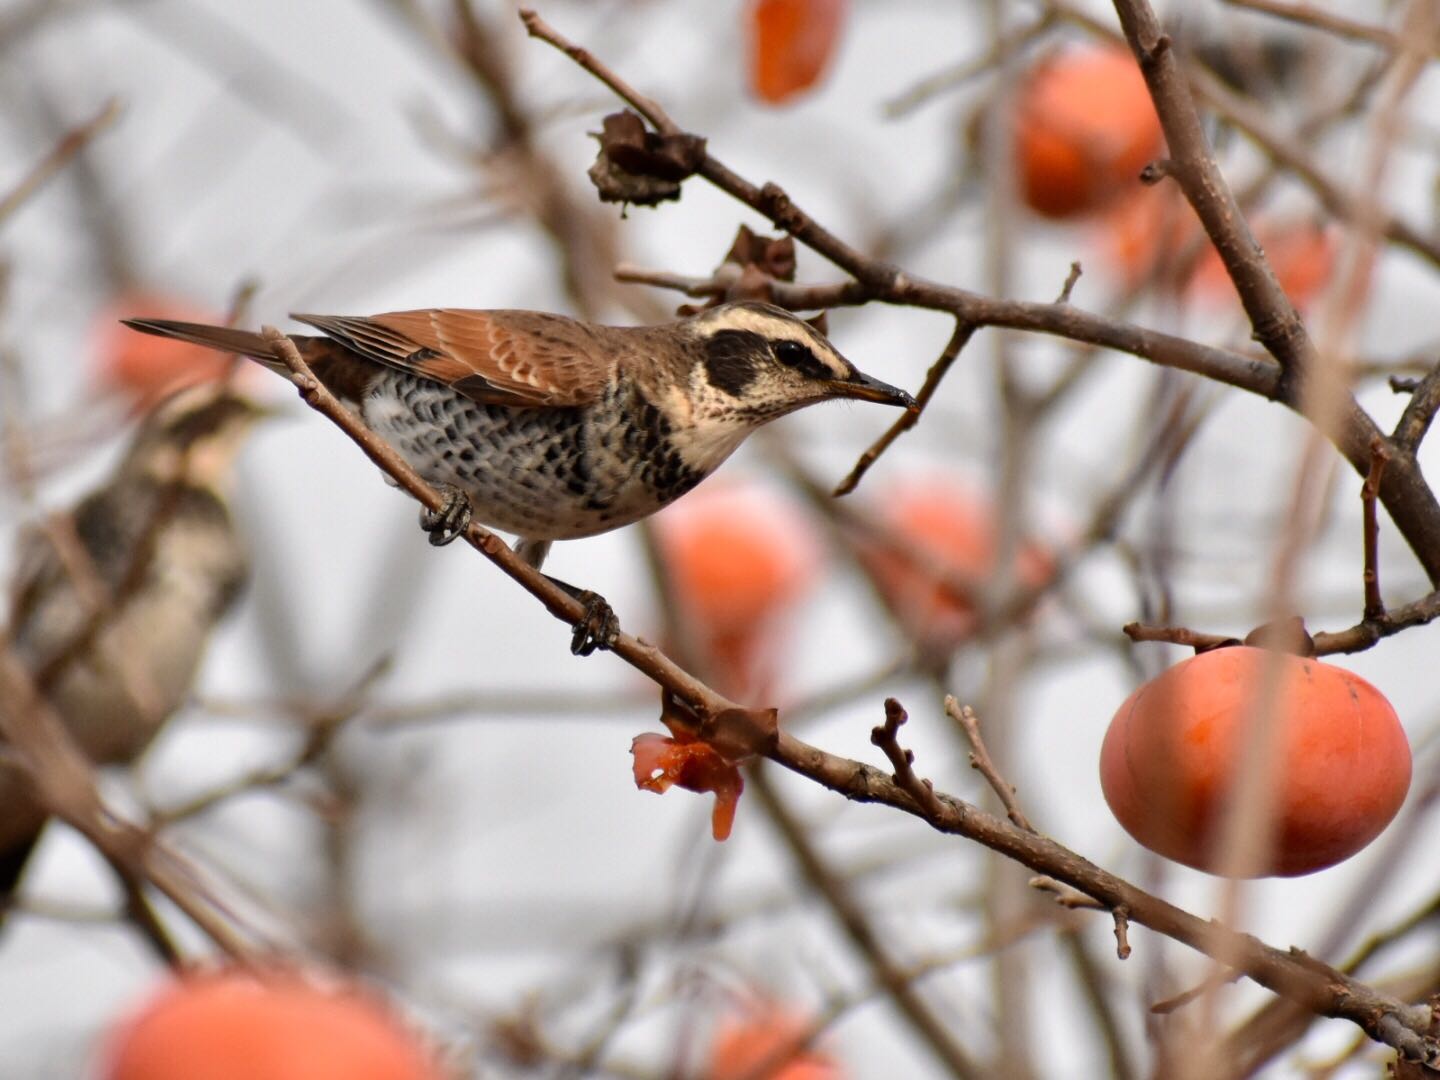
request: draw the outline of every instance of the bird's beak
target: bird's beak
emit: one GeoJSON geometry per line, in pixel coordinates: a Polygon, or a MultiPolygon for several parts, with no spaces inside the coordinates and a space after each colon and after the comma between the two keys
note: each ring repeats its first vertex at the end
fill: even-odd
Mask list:
{"type": "Polygon", "coordinates": [[[897,406],[912,410],[917,407],[914,398],[907,392],[856,370],[849,379],[833,381],[830,385],[835,396],[897,406]]]}

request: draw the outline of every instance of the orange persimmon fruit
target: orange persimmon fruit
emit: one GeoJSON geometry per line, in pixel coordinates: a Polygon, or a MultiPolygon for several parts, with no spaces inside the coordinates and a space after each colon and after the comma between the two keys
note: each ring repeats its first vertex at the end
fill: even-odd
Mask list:
{"type": "Polygon", "coordinates": [[[709,1051],[708,1066],[701,1074],[706,1080],[742,1080],[762,1075],[769,1080],[843,1080],[843,1072],[832,1058],[804,1044],[811,1025],[802,1017],[783,1008],[757,1003],[743,1015],[728,1018],[719,1025],[709,1051]]]}
{"type": "Polygon", "coordinates": [[[1047,218],[1069,218],[1095,211],[1141,189],[1138,173],[1163,150],[1163,133],[1138,65],[1126,50],[1108,46],[1084,46],[1057,51],[1040,58],[1023,77],[1012,117],[1014,154],[1021,197],[1030,208],[1047,218]]]}
{"type": "MultiPolygon", "coordinates": [[[[1264,251],[1278,282],[1297,308],[1304,309],[1321,293],[1331,279],[1337,254],[1334,232],[1315,221],[1274,222],[1261,220],[1255,226],[1256,240],[1264,251]]],[[[1187,290],[1194,298],[1213,304],[1239,304],[1235,289],[1215,247],[1208,245],[1187,283],[1187,290]]]]}
{"type": "Polygon", "coordinates": [[[739,700],[767,693],[783,654],[787,619],[814,584],[823,549],[806,517],[781,497],[758,486],[713,480],[655,518],[655,536],[661,560],[691,644],[703,651],[709,670],[724,692],[739,700]]]}
{"type": "Polygon", "coordinates": [[[1214,249],[1204,237],[1198,217],[1173,183],[1141,188],[1111,206],[1097,219],[1092,244],[1112,276],[1127,288],[1146,286],[1176,290],[1181,280],[1192,276],[1203,249],[1213,255],[1214,249]]]}
{"type": "Polygon", "coordinates": [[[166,986],[110,1034],[99,1075],[105,1080],[442,1080],[442,1069],[412,1032],[375,997],[357,989],[324,988],[295,972],[246,972],[222,970],[185,976],[166,986]]]}
{"type": "MultiPolygon", "coordinates": [[[[964,587],[978,589],[995,571],[997,537],[994,505],[985,497],[952,479],[937,477],[898,485],[886,494],[874,516],[877,523],[892,531],[900,543],[889,545],[869,539],[861,543],[858,555],[899,625],[928,652],[947,652],[971,634],[975,624],[975,604],[964,587]]],[[[1053,575],[1055,567],[1052,555],[1039,543],[1029,539],[1020,545],[1013,573],[1019,586],[1040,587],[1053,575]]]]}
{"type": "Polygon", "coordinates": [[[1411,779],[1411,755],[1406,736],[1391,705],[1371,684],[1347,670],[1312,659],[1242,645],[1215,649],[1183,661],[1136,689],[1115,714],[1103,742],[1099,769],[1104,795],[1117,820],[1142,846],[1188,866],[1216,873],[1225,853],[1219,851],[1227,806],[1267,677],[1267,665],[1278,665],[1273,721],[1278,726],[1273,777],[1274,842],[1268,863],[1257,870],[1257,876],[1300,876],[1331,866],[1358,852],[1383,831],[1402,805],[1411,779]]]}
{"type": "Polygon", "coordinates": [[[847,0],[751,0],[745,9],[744,20],[747,36],[749,86],[756,97],[770,105],[782,104],[815,85],[824,74],[838,46],[846,15],[847,0]]]}

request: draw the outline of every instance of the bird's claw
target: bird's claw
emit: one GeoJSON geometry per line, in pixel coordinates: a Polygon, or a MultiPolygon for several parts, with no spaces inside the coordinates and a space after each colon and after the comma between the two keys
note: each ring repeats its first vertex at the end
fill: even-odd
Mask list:
{"type": "Polygon", "coordinates": [[[614,645],[620,631],[619,621],[609,603],[601,595],[589,590],[581,590],[575,597],[585,606],[584,616],[575,624],[571,644],[571,653],[578,656],[587,656],[599,649],[607,649],[614,645]]]}
{"type": "Polygon", "coordinates": [[[468,496],[457,487],[447,484],[436,484],[436,490],[444,496],[444,503],[439,511],[432,511],[428,507],[422,508],[420,526],[428,535],[428,541],[432,546],[441,547],[451,543],[465,533],[471,521],[473,512],[468,496]]]}

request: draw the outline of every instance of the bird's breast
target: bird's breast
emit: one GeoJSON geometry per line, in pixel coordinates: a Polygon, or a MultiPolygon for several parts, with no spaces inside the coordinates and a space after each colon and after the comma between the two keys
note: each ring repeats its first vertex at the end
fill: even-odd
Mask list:
{"type": "Polygon", "coordinates": [[[662,401],[653,401],[632,385],[619,383],[593,404],[566,408],[516,408],[480,404],[442,385],[397,372],[384,375],[363,405],[364,422],[388,441],[426,480],[454,485],[469,495],[477,518],[489,526],[535,540],[567,539],[598,534],[633,522],[653,513],[695,486],[738,444],[738,438],[727,442],[674,417],[662,401]]]}

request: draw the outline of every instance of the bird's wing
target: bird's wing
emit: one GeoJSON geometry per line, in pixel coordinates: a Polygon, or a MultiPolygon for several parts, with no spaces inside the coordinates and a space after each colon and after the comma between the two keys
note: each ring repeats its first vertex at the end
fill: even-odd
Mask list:
{"type": "Polygon", "coordinates": [[[95,574],[103,587],[114,592],[135,569],[131,564],[143,534],[155,519],[158,492],[149,491],[147,485],[113,481],[83,498],[71,513],[71,522],[61,528],[71,529],[79,551],[67,558],[58,547],[51,531],[37,523],[22,528],[15,544],[15,566],[10,585],[8,634],[22,647],[32,638],[65,641],[78,633],[93,616],[76,574],[95,574]],[[76,558],[89,558],[89,565],[74,566],[76,558]]]}
{"type": "Polygon", "coordinates": [[[358,317],[305,315],[293,316],[367,359],[445,384],[483,404],[532,407],[574,407],[597,401],[613,377],[614,363],[594,327],[563,317],[533,312],[427,309],[358,317]]]}

